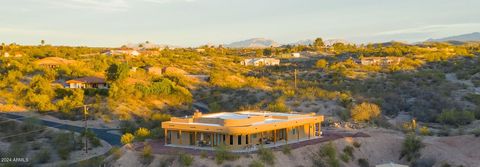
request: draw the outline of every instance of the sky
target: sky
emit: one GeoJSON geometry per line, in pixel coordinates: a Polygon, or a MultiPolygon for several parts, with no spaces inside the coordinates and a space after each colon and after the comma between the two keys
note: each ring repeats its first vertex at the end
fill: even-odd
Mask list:
{"type": "Polygon", "coordinates": [[[36,45],[43,39],[47,44],[58,45],[93,46],[117,47],[124,44],[148,41],[152,43],[167,44],[187,47],[208,44],[225,44],[246,39],[259,37],[271,39],[283,44],[319,37],[326,39],[343,39],[356,43],[367,43],[393,41],[416,42],[432,38],[438,38],[480,31],[480,0],[475,0],[0,0],[0,42],[36,45]]]}

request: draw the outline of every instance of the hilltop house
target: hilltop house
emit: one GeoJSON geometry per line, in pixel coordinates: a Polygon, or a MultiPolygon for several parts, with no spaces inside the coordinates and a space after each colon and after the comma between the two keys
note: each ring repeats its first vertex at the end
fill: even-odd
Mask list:
{"type": "Polygon", "coordinates": [[[66,84],[67,82],[69,88],[93,88],[106,89],[108,88],[108,84],[106,82],[104,78],[89,76],[90,77],[86,77],[78,78],[66,81],[66,84]]]}
{"type": "Polygon", "coordinates": [[[359,63],[362,65],[384,65],[382,66],[398,64],[405,59],[402,57],[395,57],[389,56],[391,57],[364,57],[360,59],[359,63]]]}
{"type": "Polygon", "coordinates": [[[272,66],[281,64],[279,59],[271,58],[252,58],[250,59],[246,59],[242,61],[241,60],[241,65],[250,66],[272,66]]]}
{"type": "Polygon", "coordinates": [[[66,65],[71,64],[75,62],[74,60],[69,60],[58,57],[48,57],[41,59],[34,62],[34,63],[38,65],[46,68],[50,68],[55,69],[61,66],[62,65],[66,65]]]}
{"type": "Polygon", "coordinates": [[[132,49],[115,49],[113,50],[109,50],[104,53],[105,54],[110,56],[119,55],[124,55],[137,56],[141,55],[139,54],[141,53],[136,50],[132,49]]]}
{"type": "Polygon", "coordinates": [[[293,58],[294,57],[297,58],[301,56],[301,54],[297,52],[291,54],[293,58]]]}
{"type": "Polygon", "coordinates": [[[323,115],[294,113],[277,113],[262,111],[263,112],[246,111],[229,113],[225,112],[209,114],[203,114],[197,111],[193,116],[177,117],[172,117],[170,121],[162,122],[162,127],[166,136],[165,145],[175,147],[194,147],[200,149],[210,149],[218,145],[225,145],[235,151],[239,151],[251,148],[255,148],[260,145],[271,146],[275,146],[307,140],[317,138],[321,136],[321,123],[324,119],[323,115]]]}

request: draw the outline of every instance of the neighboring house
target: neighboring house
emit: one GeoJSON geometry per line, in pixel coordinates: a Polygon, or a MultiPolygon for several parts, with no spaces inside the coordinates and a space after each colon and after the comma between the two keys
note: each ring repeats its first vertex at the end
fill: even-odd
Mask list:
{"type": "Polygon", "coordinates": [[[360,64],[363,65],[390,65],[399,64],[400,62],[404,60],[404,58],[402,57],[364,57],[360,59],[360,64]]]}
{"type": "Polygon", "coordinates": [[[306,140],[318,138],[322,135],[321,128],[321,124],[324,120],[324,116],[313,113],[306,114],[302,113],[283,113],[244,111],[240,112],[225,112],[209,114],[203,114],[197,111],[193,116],[177,117],[172,117],[170,121],[162,122],[162,127],[166,136],[165,145],[173,147],[191,147],[208,150],[220,145],[224,145],[234,151],[253,151],[262,145],[269,147],[274,146],[278,146],[290,143],[294,143],[306,140]]]}
{"type": "Polygon", "coordinates": [[[297,58],[301,56],[301,54],[299,53],[294,53],[290,54],[293,55],[291,56],[297,58]]]}
{"type": "Polygon", "coordinates": [[[12,57],[10,56],[17,57],[21,57],[24,55],[20,52],[15,52],[13,55],[7,52],[4,52],[3,55],[5,57],[12,57]]]}
{"type": "Polygon", "coordinates": [[[246,59],[242,61],[241,62],[242,65],[249,66],[272,66],[281,64],[279,59],[271,58],[252,58],[250,59],[246,59]]]}
{"type": "Polygon", "coordinates": [[[132,49],[117,49],[115,50],[109,50],[104,53],[105,54],[110,56],[119,55],[124,55],[137,56],[141,55],[139,54],[141,53],[136,50],[132,49]]]}
{"type": "Polygon", "coordinates": [[[68,83],[68,88],[93,88],[106,89],[108,88],[108,84],[106,82],[104,78],[89,76],[90,77],[86,77],[78,78],[66,81],[67,85],[68,83]]]}
{"type": "Polygon", "coordinates": [[[69,60],[57,57],[48,57],[41,59],[34,62],[34,63],[38,65],[46,68],[50,68],[55,69],[62,65],[66,65],[76,62],[73,60],[69,60]]]}

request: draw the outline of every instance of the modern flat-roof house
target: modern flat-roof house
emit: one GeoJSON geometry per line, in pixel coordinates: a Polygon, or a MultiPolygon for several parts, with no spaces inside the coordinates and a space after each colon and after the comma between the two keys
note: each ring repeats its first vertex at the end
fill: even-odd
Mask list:
{"type": "Polygon", "coordinates": [[[93,88],[106,89],[108,88],[108,84],[106,82],[104,78],[102,78],[90,76],[91,77],[86,77],[78,78],[66,81],[66,84],[67,82],[69,88],[93,88]]]}
{"type": "Polygon", "coordinates": [[[141,55],[139,54],[141,53],[136,50],[132,49],[115,49],[113,50],[109,50],[104,53],[105,54],[110,56],[117,55],[124,55],[137,56],[141,55]]]}
{"type": "Polygon", "coordinates": [[[279,59],[271,58],[252,58],[250,59],[246,59],[242,61],[241,60],[241,65],[250,66],[248,65],[259,66],[272,66],[281,64],[279,59]]]}
{"type": "Polygon", "coordinates": [[[216,146],[220,145],[224,145],[235,151],[256,149],[258,145],[274,146],[317,138],[321,136],[321,123],[324,119],[323,115],[317,115],[313,113],[304,114],[298,113],[285,113],[263,112],[245,111],[229,113],[225,112],[209,114],[203,114],[197,111],[193,116],[179,117],[172,117],[170,121],[162,122],[162,127],[165,131],[166,138],[165,143],[167,146],[211,149],[216,146]]]}

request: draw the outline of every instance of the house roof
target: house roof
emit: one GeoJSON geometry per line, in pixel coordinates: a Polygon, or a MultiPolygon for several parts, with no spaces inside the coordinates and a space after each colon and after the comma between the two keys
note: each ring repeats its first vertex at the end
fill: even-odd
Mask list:
{"type": "Polygon", "coordinates": [[[101,83],[106,83],[105,79],[103,78],[91,76],[86,77],[78,78],[66,81],[66,83],[92,83],[96,84],[101,83]]]}
{"type": "Polygon", "coordinates": [[[203,114],[199,112],[195,112],[193,116],[177,117],[172,117],[170,121],[163,122],[161,126],[170,129],[185,130],[208,131],[228,133],[253,133],[277,128],[283,128],[303,125],[309,123],[316,123],[320,122],[324,119],[322,115],[317,115],[314,113],[279,113],[264,111],[242,111],[240,112],[225,112],[209,114],[203,114]]]}

